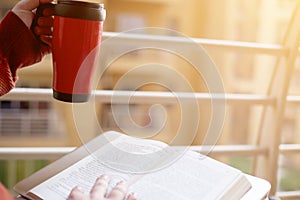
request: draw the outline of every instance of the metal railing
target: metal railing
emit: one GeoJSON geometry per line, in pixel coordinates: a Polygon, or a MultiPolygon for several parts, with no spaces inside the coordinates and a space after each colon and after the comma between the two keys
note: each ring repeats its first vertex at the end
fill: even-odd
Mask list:
{"type": "MultiPolygon", "coordinates": [[[[265,95],[241,94],[224,94],[192,93],[177,93],[175,98],[174,93],[164,92],[150,92],[136,91],[133,93],[130,91],[123,91],[97,90],[93,93],[96,102],[103,103],[110,103],[113,95],[114,97],[114,103],[127,103],[141,104],[150,103],[171,104],[177,102],[177,98],[186,99],[193,98],[201,102],[208,102],[212,99],[226,100],[226,104],[232,104],[273,106],[276,104],[276,99],[265,95]],[[131,97],[131,101],[128,102],[128,97],[131,97]]],[[[266,54],[281,57],[287,56],[289,50],[280,45],[270,45],[257,43],[253,43],[233,41],[225,41],[205,39],[192,39],[191,41],[201,45],[205,48],[216,48],[220,50],[244,52],[258,54],[266,54]]],[[[8,160],[15,159],[41,159],[46,157],[52,159],[58,158],[71,151],[76,147],[57,147],[45,148],[23,147],[11,147],[7,148],[0,148],[0,159],[8,160]]],[[[51,89],[19,88],[15,88],[8,94],[0,98],[0,100],[8,100],[12,101],[16,100],[29,101],[53,101],[51,89]]],[[[252,156],[265,155],[269,153],[266,148],[253,145],[228,145],[218,146],[213,147],[212,155],[231,155],[252,156]]],[[[120,40],[134,41],[134,43],[142,42],[143,44],[148,43],[175,43],[186,42],[177,37],[159,36],[152,36],[148,37],[144,35],[120,35],[120,40]]],[[[281,154],[300,154],[300,144],[291,145],[281,144],[279,148],[281,154]]],[[[287,199],[300,198],[300,194],[296,192],[277,193],[283,199],[287,199]]],[[[288,96],[286,101],[290,104],[300,104],[300,96],[288,96]]],[[[191,148],[202,153],[206,153],[204,146],[192,146],[191,148]]],[[[118,33],[111,33],[105,32],[104,39],[111,37],[118,37],[118,33]]],[[[270,170],[278,170],[277,169],[268,169],[270,170]]]]}

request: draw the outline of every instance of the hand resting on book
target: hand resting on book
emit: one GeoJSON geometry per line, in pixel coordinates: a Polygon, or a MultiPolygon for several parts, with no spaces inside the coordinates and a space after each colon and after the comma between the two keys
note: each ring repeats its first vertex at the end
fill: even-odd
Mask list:
{"type": "MultiPolygon", "coordinates": [[[[126,195],[128,187],[126,183],[122,182],[117,183],[116,185],[111,191],[108,195],[106,195],[109,182],[109,177],[105,175],[101,175],[96,181],[89,194],[85,194],[83,190],[80,186],[73,188],[68,198],[68,200],[122,200],[126,199],[126,195]]],[[[127,200],[138,200],[135,194],[129,194],[127,198],[127,200]]]]}

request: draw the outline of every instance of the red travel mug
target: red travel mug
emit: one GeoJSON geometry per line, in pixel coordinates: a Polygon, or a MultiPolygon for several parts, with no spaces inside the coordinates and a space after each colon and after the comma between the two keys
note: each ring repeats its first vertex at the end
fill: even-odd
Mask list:
{"type": "Polygon", "coordinates": [[[99,54],[103,24],[106,14],[103,4],[79,1],[65,0],[60,0],[55,4],[51,4],[54,8],[54,14],[52,46],[53,72],[53,97],[58,100],[68,102],[84,102],[88,101],[91,95],[93,76],[96,66],[99,54]]]}

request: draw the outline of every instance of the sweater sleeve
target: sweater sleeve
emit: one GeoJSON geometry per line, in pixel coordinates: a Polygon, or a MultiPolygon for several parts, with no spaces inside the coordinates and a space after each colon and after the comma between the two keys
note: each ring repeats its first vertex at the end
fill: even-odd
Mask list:
{"type": "Polygon", "coordinates": [[[16,80],[17,82],[17,69],[39,62],[43,56],[41,52],[41,47],[40,43],[36,38],[32,32],[23,22],[20,18],[10,11],[2,20],[0,26],[0,96],[5,94],[11,90],[15,85],[16,80]]]}
{"type": "Polygon", "coordinates": [[[9,92],[15,85],[15,81],[13,80],[12,73],[8,64],[7,59],[6,59],[0,54],[0,96],[1,96],[9,92]]]}

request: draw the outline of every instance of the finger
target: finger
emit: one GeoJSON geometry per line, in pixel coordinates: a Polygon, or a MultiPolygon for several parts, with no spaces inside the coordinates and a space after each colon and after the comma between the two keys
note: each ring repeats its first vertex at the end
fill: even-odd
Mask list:
{"type": "Polygon", "coordinates": [[[85,198],[84,191],[81,189],[83,188],[81,188],[77,186],[78,187],[73,188],[68,197],[68,200],[84,200],[85,198]]]}
{"type": "Polygon", "coordinates": [[[50,17],[48,16],[53,16],[54,14],[54,7],[49,7],[44,9],[42,14],[44,15],[42,16],[50,17]]]}
{"type": "Polygon", "coordinates": [[[46,45],[42,45],[41,48],[42,56],[44,56],[50,54],[52,52],[51,47],[46,45]]]}
{"type": "Polygon", "coordinates": [[[52,27],[53,25],[53,18],[51,17],[39,17],[37,22],[38,26],[47,27],[52,27]]]}
{"type": "Polygon", "coordinates": [[[138,200],[137,195],[135,193],[131,193],[130,195],[129,193],[127,200],[138,200]]]}
{"type": "Polygon", "coordinates": [[[114,200],[123,200],[126,195],[128,187],[127,184],[126,184],[122,181],[116,184],[116,185],[111,191],[109,195],[109,199],[114,200]]]}
{"type": "Polygon", "coordinates": [[[43,35],[42,36],[41,34],[40,39],[43,43],[47,44],[47,48],[45,49],[43,49],[46,54],[51,53],[52,41],[52,37],[47,36],[43,35]]]}
{"type": "Polygon", "coordinates": [[[52,31],[51,27],[44,27],[36,26],[34,29],[34,33],[39,36],[40,35],[46,35],[50,36],[52,35],[52,31]]]}
{"type": "Polygon", "coordinates": [[[109,179],[107,175],[103,175],[98,178],[97,179],[95,183],[90,192],[90,195],[91,199],[104,199],[106,192],[108,187],[109,179]]]}

